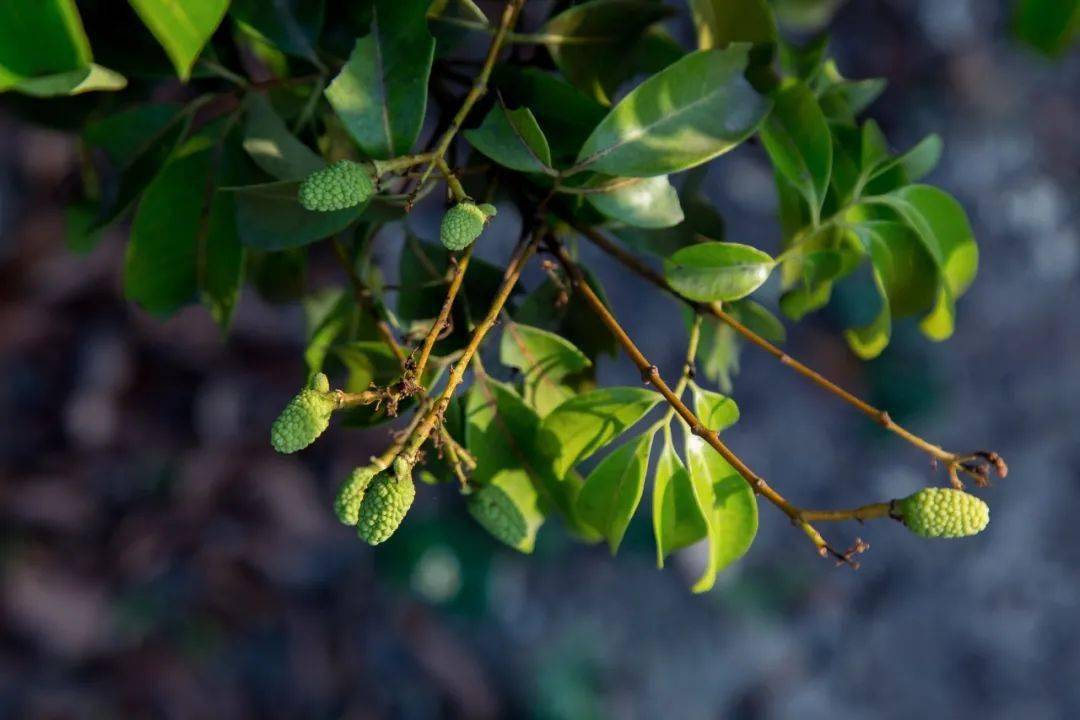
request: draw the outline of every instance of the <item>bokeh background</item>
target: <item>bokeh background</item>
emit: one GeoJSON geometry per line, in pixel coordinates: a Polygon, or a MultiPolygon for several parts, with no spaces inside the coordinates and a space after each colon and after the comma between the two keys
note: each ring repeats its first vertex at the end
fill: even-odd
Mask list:
{"type": "MultiPolygon", "coordinates": [[[[687,550],[664,573],[655,570],[647,511],[636,517],[619,556],[571,543],[553,521],[530,559],[503,548],[470,522],[454,489],[423,487],[403,531],[375,552],[335,522],[329,506],[339,477],[386,442],[386,429],[361,434],[337,428],[300,456],[277,456],[268,448],[267,427],[301,378],[302,312],[244,293],[232,335],[225,342],[201,309],[158,323],[123,301],[119,290],[125,233],[117,229],[86,257],[65,250],[63,200],[75,174],[73,138],[28,125],[0,104],[0,715],[21,718],[869,718],[1080,718],[1080,320],[1080,143],[1080,55],[1049,61],[1014,42],[1004,3],[866,0],[842,6],[833,24],[833,52],[849,77],[885,76],[891,84],[870,111],[899,149],[935,130],[945,138],[945,158],[930,180],[958,196],[971,215],[983,256],[978,281],[960,304],[957,335],[933,346],[904,323],[880,360],[859,364],[839,335],[860,295],[840,293],[827,309],[791,329],[787,349],[948,448],[993,447],[1008,457],[1012,473],[983,494],[993,508],[990,530],[973,539],[946,543],[923,542],[892,523],[827,528],[839,544],[858,534],[872,545],[858,573],[822,561],[776,511],[763,506],[757,544],[705,597],[688,593],[701,553],[687,550]]],[[[728,440],[753,466],[805,506],[856,504],[900,495],[943,479],[921,455],[754,350],[746,349],[734,392],[743,416],[728,440]]],[[[707,185],[725,212],[730,239],[776,249],[771,173],[760,148],[746,146],[715,163],[707,185]]],[[[640,299],[646,288],[586,250],[620,315],[667,374],[677,372],[684,339],[670,302],[640,299]]],[[[601,367],[601,382],[634,384],[637,373],[621,357],[601,367]]],[[[315,253],[311,287],[339,281],[328,258],[315,253]]],[[[393,233],[381,241],[389,259],[396,241],[393,233]]]]}

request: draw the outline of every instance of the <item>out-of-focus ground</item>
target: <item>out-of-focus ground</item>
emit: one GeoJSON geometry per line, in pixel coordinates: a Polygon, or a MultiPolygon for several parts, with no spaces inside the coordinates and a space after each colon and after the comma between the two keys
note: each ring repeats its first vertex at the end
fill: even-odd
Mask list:
{"type": "MultiPolygon", "coordinates": [[[[336,429],[301,456],[276,456],[267,445],[267,426],[302,377],[300,309],[272,306],[246,292],[227,343],[198,308],[160,324],[122,301],[119,290],[125,238],[116,231],[85,258],[65,251],[59,186],[70,177],[73,144],[61,135],[32,129],[0,114],[0,718],[208,717],[863,718],[1075,718],[1080,716],[1080,420],[1080,213],[1076,193],[1080,155],[1080,55],[1050,63],[1011,43],[998,3],[852,2],[834,22],[835,52],[847,75],[888,77],[890,89],[870,110],[899,149],[936,130],[945,140],[945,158],[930,180],[957,195],[970,212],[982,253],[979,279],[960,304],[958,333],[947,344],[931,345],[904,323],[884,356],[868,365],[856,362],[838,335],[852,299],[843,298],[791,331],[787,350],[881,405],[921,434],[952,448],[989,447],[1007,456],[1012,473],[983,494],[993,508],[990,530],[971,540],[933,544],[888,523],[827,528],[839,544],[858,534],[872,544],[858,573],[822,562],[779,514],[763,506],[758,542],[709,596],[693,596],[686,589],[700,558],[688,551],[663,572],[655,571],[646,511],[634,521],[620,556],[571,544],[557,528],[547,529],[531,559],[503,549],[472,524],[453,490],[424,488],[400,536],[373,552],[335,522],[329,508],[337,480],[385,441],[384,431],[365,434],[336,429]]],[[[728,440],[760,472],[804,505],[854,504],[899,496],[941,478],[918,453],[757,352],[746,349],[734,393],[743,415],[728,440]]],[[[772,185],[760,148],[745,147],[718,162],[709,183],[725,210],[731,239],[775,249],[772,185]]],[[[675,371],[684,341],[667,302],[643,303],[641,286],[586,252],[645,351],[675,371]]],[[[621,360],[602,369],[604,383],[635,383],[634,372],[621,360]]],[[[315,260],[312,285],[334,281],[332,266],[315,260]]]]}

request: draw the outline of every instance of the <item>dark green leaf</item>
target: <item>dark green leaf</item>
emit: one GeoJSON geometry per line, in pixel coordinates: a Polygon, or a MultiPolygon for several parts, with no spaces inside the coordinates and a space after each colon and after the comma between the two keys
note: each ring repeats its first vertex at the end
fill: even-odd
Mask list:
{"type": "Polygon", "coordinates": [[[427,28],[425,16],[428,0],[376,0],[370,34],[359,39],[346,65],[326,90],[326,97],[363,152],[373,159],[385,159],[409,153],[422,127],[426,108],[428,80],[433,60],[435,43],[427,28]]]}
{"type": "MultiPolygon", "coordinates": [[[[595,533],[577,521],[573,510],[575,500],[581,486],[581,479],[574,474],[561,481],[552,473],[550,462],[537,447],[541,420],[509,386],[484,378],[475,383],[469,391],[466,401],[466,445],[477,461],[477,467],[472,476],[473,481],[481,486],[506,481],[516,483],[518,492],[524,492],[526,483],[543,498],[544,504],[559,511],[567,521],[570,529],[585,540],[596,540],[595,533]]],[[[526,545],[524,537],[522,545],[531,547],[531,538],[526,545]]],[[[527,537],[535,536],[535,529],[527,537]]]]}
{"type": "Polygon", "coordinates": [[[684,217],[677,192],[665,175],[649,178],[615,179],[600,177],[598,184],[616,184],[615,189],[601,193],[590,193],[585,196],[589,203],[604,215],[631,226],[652,229],[672,227],[682,222],[684,217]]]}
{"type": "Polygon", "coordinates": [[[26,79],[19,83],[16,88],[19,92],[36,97],[51,97],[67,95],[76,95],[88,92],[101,91],[113,91],[123,89],[127,84],[127,80],[122,75],[97,64],[92,63],[86,67],[57,74],[26,79]]]}
{"type": "Polygon", "coordinates": [[[234,177],[238,162],[232,142],[220,147],[221,140],[208,131],[189,140],[174,156],[146,190],[133,222],[125,267],[125,294],[149,312],[165,316],[201,295],[222,327],[227,326],[238,293],[243,263],[243,254],[238,239],[232,198],[228,193],[214,192],[215,179],[227,182],[234,177]]]}
{"type": "Polygon", "coordinates": [[[5,0],[0,6],[0,91],[16,87],[24,80],[86,68],[92,60],[91,50],[74,0],[5,0]]]}
{"type": "Polygon", "coordinates": [[[774,108],[760,129],[760,136],[776,170],[789,180],[801,193],[816,217],[824,201],[832,170],[832,147],[829,127],[814,94],[802,82],[791,82],[776,94],[774,108]]]}
{"type": "Polygon", "coordinates": [[[709,242],[690,246],[677,252],[665,261],[665,276],[674,289],[686,298],[701,302],[737,300],[750,294],[767,280],[775,264],[768,254],[749,246],[732,243],[709,242]]]}
{"type": "Polygon", "coordinates": [[[701,164],[731,149],[752,134],[770,109],[770,101],[757,93],[742,75],[748,64],[748,49],[744,46],[734,46],[726,50],[711,50],[692,53],[642,83],[619,102],[589,136],[578,156],[576,170],[588,169],[614,176],[649,177],[676,172],[701,164]]]}
{"type": "Polygon", "coordinates": [[[776,21],[771,8],[765,0],[689,0],[697,33],[699,49],[726,48],[731,42],[776,43],[777,33],[776,21]]]}
{"type": "Polygon", "coordinates": [[[229,0],[128,0],[163,47],[173,64],[179,77],[185,81],[189,78],[195,60],[220,23],[229,5],[229,0]]]}
{"type": "Polygon", "coordinates": [[[324,167],[325,163],[320,156],[306,146],[289,131],[284,122],[264,96],[259,94],[250,94],[247,99],[247,117],[243,147],[260,168],[280,180],[302,180],[312,173],[324,167]]]}
{"type": "Polygon", "coordinates": [[[675,551],[688,546],[707,536],[708,523],[689,473],[676,451],[669,430],[665,429],[664,444],[656,466],[653,484],[653,525],[658,567],[663,567],[665,557],[675,551]]]}
{"type": "Polygon", "coordinates": [[[483,154],[501,165],[520,172],[531,172],[552,174],[550,149],[544,134],[530,110],[524,107],[512,110],[496,102],[479,128],[464,132],[466,139],[483,154]]]}
{"type": "Polygon", "coordinates": [[[236,200],[238,225],[242,242],[246,245],[264,250],[279,250],[302,246],[335,234],[343,230],[362,215],[365,205],[333,212],[318,212],[306,210],[297,201],[298,181],[271,183],[231,188],[236,200]]]}
{"type": "Polygon", "coordinates": [[[576,511],[581,520],[605,537],[613,554],[617,551],[627,528],[641,500],[655,430],[646,432],[634,439],[627,442],[603,459],[587,477],[576,501],[576,511]]]}
{"type": "Polygon", "coordinates": [[[541,425],[540,448],[552,461],[556,478],[565,478],[574,466],[606,445],[648,413],[661,399],[659,395],[649,390],[629,387],[614,387],[600,389],[579,395],[564,402],[544,418],[541,425]]]}
{"type": "Polygon", "coordinates": [[[574,389],[563,382],[567,377],[583,372],[592,365],[589,359],[569,341],[556,334],[537,328],[509,321],[505,326],[500,343],[500,362],[509,367],[517,368],[521,372],[525,400],[542,417],[575,394],[574,389]]]}
{"type": "Polygon", "coordinates": [[[1053,57],[1062,55],[1073,43],[1080,27],[1080,0],[1018,0],[1015,5],[1014,20],[1014,29],[1018,38],[1049,56],[1053,57]]]}
{"type": "Polygon", "coordinates": [[[553,156],[562,159],[573,159],[584,141],[606,114],[604,106],[556,76],[534,68],[521,68],[509,65],[496,66],[494,74],[495,86],[508,104],[515,106],[526,106],[533,109],[540,124],[547,129],[547,137],[553,156]]]}
{"type": "Polygon", "coordinates": [[[177,103],[148,103],[136,105],[87,124],[83,132],[83,137],[87,144],[104,151],[114,166],[121,169],[130,166],[143,151],[161,135],[170,124],[176,121],[183,106],[177,103]]]}
{"type": "Polygon", "coordinates": [[[323,22],[324,4],[322,0],[232,0],[229,13],[248,33],[273,47],[293,56],[302,58],[317,66],[322,67],[314,48],[323,22]]]}
{"type": "Polygon", "coordinates": [[[919,325],[925,335],[934,340],[943,340],[951,336],[954,328],[955,300],[967,290],[977,273],[978,251],[967,216],[962,207],[954,198],[938,188],[926,185],[911,185],[885,195],[868,198],[867,202],[884,204],[895,210],[916,233],[939,270],[941,281],[935,306],[919,325]]]}
{"type": "Polygon", "coordinates": [[[541,30],[542,35],[559,39],[546,45],[558,68],[572,83],[601,102],[607,104],[620,83],[628,78],[631,69],[625,58],[648,27],[670,13],[662,4],[645,0],[590,0],[569,8],[551,19],[541,30]]]}
{"type": "MultiPolygon", "coordinates": [[[[549,278],[525,298],[514,314],[516,321],[552,331],[570,341],[589,357],[595,360],[602,353],[614,354],[617,350],[617,345],[614,337],[578,293],[567,293],[567,288],[558,286],[549,278]]],[[[595,277],[587,267],[582,267],[587,283],[607,306],[606,293],[595,277]]]]}

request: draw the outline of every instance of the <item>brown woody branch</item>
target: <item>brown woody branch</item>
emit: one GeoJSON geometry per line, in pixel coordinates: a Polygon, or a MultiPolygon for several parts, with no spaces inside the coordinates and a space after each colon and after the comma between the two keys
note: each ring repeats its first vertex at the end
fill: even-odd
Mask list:
{"type": "Polygon", "coordinates": [[[970,453],[952,453],[924,439],[892,420],[888,412],[875,407],[834,383],[788,354],[748,328],[724,310],[720,302],[702,303],[692,301],[679,294],[662,275],[591,227],[575,225],[575,229],[591,242],[639,276],[702,313],[709,314],[730,327],[747,341],[770,354],[783,364],[866,415],[883,428],[897,435],[945,466],[953,487],[963,488],[957,473],[967,474],[979,487],[988,485],[991,469],[1002,479],[1007,475],[1008,467],[1001,456],[991,451],[978,451],[970,453]]]}

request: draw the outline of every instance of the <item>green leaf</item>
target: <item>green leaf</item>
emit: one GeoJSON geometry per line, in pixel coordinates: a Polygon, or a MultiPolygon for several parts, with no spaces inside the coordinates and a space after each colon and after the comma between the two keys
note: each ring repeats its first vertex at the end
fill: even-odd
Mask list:
{"type": "Polygon", "coordinates": [[[548,43],[547,48],[559,70],[575,85],[604,104],[610,104],[610,98],[621,82],[630,76],[626,56],[633,49],[648,27],[671,12],[660,3],[643,0],[592,0],[571,7],[551,19],[541,30],[541,35],[558,38],[558,41],[548,43]]]}
{"type": "Polygon", "coordinates": [[[186,82],[197,57],[222,20],[229,4],[229,0],[128,0],[135,10],[167,53],[181,79],[186,82]]]}
{"type": "Polygon", "coordinates": [[[543,419],[541,427],[540,448],[551,459],[556,478],[565,478],[573,467],[606,445],[648,413],[661,399],[657,393],[645,389],[629,387],[616,387],[599,389],[573,397],[560,405],[543,419]]]}
{"type": "Polygon", "coordinates": [[[1072,45],[1080,28],[1080,0],[1018,0],[1015,5],[1013,21],[1015,34],[1019,39],[1051,57],[1060,56],[1072,45]]]}
{"type": "Polygon", "coordinates": [[[304,354],[309,380],[316,374],[323,371],[326,358],[331,348],[338,339],[346,335],[359,320],[358,307],[352,294],[344,289],[338,288],[327,288],[320,292],[303,299],[303,306],[307,330],[307,345],[304,354]]]}
{"type": "Polygon", "coordinates": [[[315,45],[323,23],[324,3],[320,0],[231,0],[230,14],[246,32],[271,46],[275,47],[288,54],[305,59],[321,69],[322,65],[315,50],[315,45]]]}
{"type": "Polygon", "coordinates": [[[760,135],[764,146],[776,170],[790,181],[800,192],[817,217],[823,203],[830,179],[832,166],[832,147],[830,130],[824,115],[814,95],[805,84],[795,81],[785,86],[776,96],[772,111],[761,128],[760,135]]]}
{"type": "MultiPolygon", "coordinates": [[[[519,322],[539,327],[554,332],[570,341],[588,357],[595,360],[601,353],[616,354],[617,344],[614,337],[595,313],[591,311],[579,293],[570,293],[567,300],[565,287],[547,279],[522,301],[513,316],[519,322]]],[[[606,293],[593,274],[587,267],[582,267],[586,281],[607,307],[606,293]]]]}
{"type": "Polygon", "coordinates": [[[324,167],[325,163],[322,158],[304,144],[290,132],[265,96],[253,92],[246,98],[247,114],[243,144],[244,149],[261,169],[281,180],[302,180],[312,173],[324,167]]]}
{"type": "Polygon", "coordinates": [[[882,304],[878,314],[868,325],[846,331],[845,336],[853,350],[860,358],[869,359],[877,356],[888,344],[891,333],[891,318],[925,312],[935,301],[938,272],[933,261],[913,231],[904,224],[888,221],[864,221],[853,228],[870,253],[874,279],[882,304]]]}
{"type": "Polygon", "coordinates": [[[754,132],[769,111],[770,101],[756,92],[742,75],[748,64],[748,47],[734,46],[725,50],[711,50],[694,52],[646,80],[623,98],[597,126],[581,148],[574,171],[588,169],[614,176],[650,177],[684,170],[703,163],[735,147],[754,132]]]}
{"type": "MultiPolygon", "coordinates": [[[[714,586],[717,574],[741,557],[750,548],[757,531],[758,519],[756,499],[750,487],[734,468],[703,439],[695,435],[684,425],[687,461],[690,474],[708,522],[709,555],[704,573],[692,587],[693,592],[706,592],[714,586]]],[[[695,392],[696,411],[700,416],[709,414],[708,399],[695,392]]]]}
{"type": "Polygon", "coordinates": [[[92,62],[91,49],[74,0],[5,0],[0,6],[0,91],[10,89],[29,79],[84,69],[92,62]]]}
{"type": "Polygon", "coordinates": [[[649,178],[612,179],[600,176],[596,183],[613,183],[617,185],[615,189],[601,193],[590,193],[585,195],[588,202],[605,216],[635,227],[656,229],[671,227],[683,222],[684,216],[677,192],[665,175],[649,178]]]}
{"type": "Polygon", "coordinates": [[[236,199],[238,225],[242,242],[246,245],[264,250],[279,250],[306,245],[342,231],[361,216],[366,205],[333,212],[316,212],[307,210],[298,203],[297,194],[300,182],[286,181],[230,188],[236,199]]]}
{"type": "Polygon", "coordinates": [[[725,301],[737,300],[750,294],[767,280],[775,264],[769,255],[753,247],[734,243],[709,242],[690,246],[678,251],[665,261],[665,276],[674,289],[686,298],[700,302],[725,301]]]}
{"type": "Polygon", "coordinates": [[[530,110],[524,106],[512,111],[501,103],[496,103],[477,129],[465,131],[464,136],[478,151],[499,164],[517,171],[552,174],[550,149],[544,134],[530,110]]]}
{"type": "Polygon", "coordinates": [[[434,56],[435,41],[428,31],[425,16],[428,0],[375,0],[370,34],[358,39],[349,60],[324,94],[365,155],[375,159],[385,159],[406,154],[412,149],[422,126],[426,109],[428,80],[434,56]]]}
{"type": "Polygon", "coordinates": [[[938,163],[942,150],[942,142],[938,135],[932,134],[924,138],[904,154],[875,166],[869,174],[867,183],[869,191],[873,192],[876,188],[871,183],[884,176],[899,173],[899,179],[896,186],[918,181],[933,170],[938,163]]]}
{"type": "Polygon", "coordinates": [[[654,536],[656,545],[658,567],[662,568],[666,556],[677,550],[688,546],[706,537],[708,530],[708,521],[703,511],[688,471],[676,452],[669,429],[665,428],[663,447],[657,463],[653,483],[653,496],[652,503],[654,536]]]}
{"type": "Polygon", "coordinates": [[[884,204],[895,210],[916,233],[927,251],[939,269],[941,281],[935,306],[920,324],[923,333],[932,340],[942,341],[952,335],[954,327],[955,299],[965,292],[977,273],[978,251],[968,219],[962,207],[952,196],[937,188],[926,185],[910,185],[886,195],[867,198],[867,202],[884,204]]]}
{"type": "Polygon", "coordinates": [[[699,419],[709,430],[719,433],[731,427],[738,421],[740,414],[739,408],[733,399],[725,395],[694,386],[693,393],[695,404],[695,411],[699,419]]]}
{"type": "Polygon", "coordinates": [[[148,103],[136,105],[88,123],[83,130],[83,138],[88,145],[102,149],[116,168],[122,169],[131,165],[142,152],[161,135],[164,130],[179,117],[182,105],[175,103],[148,103]]]}
{"type": "MultiPolygon", "coordinates": [[[[527,482],[542,498],[545,505],[557,509],[567,521],[571,530],[586,540],[596,540],[595,533],[577,521],[573,508],[582,481],[574,474],[561,481],[552,473],[550,461],[538,448],[541,421],[537,414],[508,386],[486,378],[477,381],[470,389],[466,397],[466,446],[478,462],[472,476],[473,482],[482,486],[511,481],[520,485],[527,482]]],[[[531,541],[524,538],[521,546],[531,547],[531,541]]]]}
{"type": "Polygon", "coordinates": [[[777,29],[776,20],[771,9],[765,0],[688,0],[697,32],[698,45],[699,49],[726,48],[731,42],[775,43],[777,39],[777,29]]]}
{"type": "MultiPolygon", "coordinates": [[[[733,386],[732,379],[739,371],[739,358],[741,350],[740,338],[730,326],[706,315],[703,322],[697,355],[699,367],[704,376],[718,385],[725,392],[730,392],[733,386]]],[[[743,325],[759,335],[774,343],[783,343],[786,338],[785,328],[775,316],[756,302],[746,299],[725,304],[724,309],[743,325]]]]}
{"type": "Polygon", "coordinates": [[[125,295],[152,314],[167,315],[199,296],[206,302],[217,322],[223,327],[227,326],[238,294],[243,265],[243,252],[238,240],[233,200],[229,193],[214,192],[215,180],[229,182],[236,175],[238,149],[213,135],[211,129],[185,143],[148,187],[135,215],[125,263],[125,295]]]}
{"type": "Polygon", "coordinates": [[[495,87],[508,105],[532,107],[538,121],[547,131],[547,137],[553,157],[561,159],[573,159],[584,141],[606,114],[605,107],[559,77],[535,68],[522,68],[506,64],[497,66],[493,74],[495,87]]]}
{"type": "Polygon", "coordinates": [[[591,361],[569,341],[554,333],[519,323],[508,322],[502,335],[499,349],[500,361],[506,366],[516,368],[521,372],[525,400],[542,417],[575,394],[574,389],[563,382],[568,376],[580,373],[591,367],[591,361]]]}
{"type": "Polygon", "coordinates": [[[509,472],[499,475],[469,498],[469,510],[478,523],[498,539],[522,553],[531,554],[534,548],[537,533],[545,518],[540,506],[540,497],[535,487],[526,474],[519,472],[509,472]]]}
{"type": "Polygon", "coordinates": [[[37,97],[50,97],[81,94],[87,92],[120,90],[127,86],[127,80],[121,74],[92,62],[86,67],[62,73],[26,79],[17,85],[16,89],[21,93],[37,97]]]}
{"type": "Polygon", "coordinates": [[[854,81],[844,78],[833,60],[827,60],[822,67],[821,73],[817,76],[814,88],[823,111],[828,118],[850,121],[874,101],[884,91],[886,83],[883,79],[876,78],[854,81]]]}
{"type": "Polygon", "coordinates": [[[601,534],[607,541],[612,554],[616,552],[641,499],[655,430],[646,432],[627,442],[603,459],[587,477],[576,501],[577,514],[583,521],[601,534]]]}

